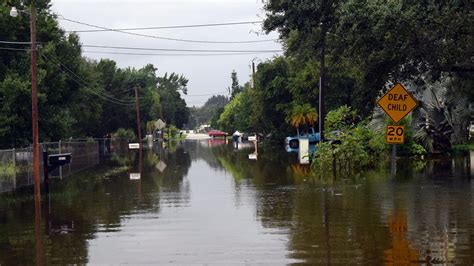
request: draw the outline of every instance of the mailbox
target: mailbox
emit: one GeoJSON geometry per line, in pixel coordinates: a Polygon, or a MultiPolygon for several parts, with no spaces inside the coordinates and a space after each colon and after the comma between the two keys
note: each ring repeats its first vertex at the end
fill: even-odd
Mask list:
{"type": "Polygon", "coordinates": [[[48,158],[48,165],[52,166],[53,167],[61,166],[67,164],[71,162],[71,153],[65,153],[63,154],[57,154],[49,155],[48,158]]]}

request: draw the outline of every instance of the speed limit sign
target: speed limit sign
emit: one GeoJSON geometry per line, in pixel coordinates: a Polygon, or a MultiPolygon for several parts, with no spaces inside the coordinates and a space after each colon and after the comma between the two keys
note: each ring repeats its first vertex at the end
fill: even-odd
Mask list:
{"type": "Polygon", "coordinates": [[[403,144],[405,140],[405,130],[404,126],[396,125],[389,125],[388,127],[387,125],[386,138],[386,143],[389,144],[403,144]]]}

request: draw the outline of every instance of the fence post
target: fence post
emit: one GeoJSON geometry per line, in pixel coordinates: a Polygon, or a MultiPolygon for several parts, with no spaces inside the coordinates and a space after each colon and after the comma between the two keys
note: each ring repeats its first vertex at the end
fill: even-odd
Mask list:
{"type": "Polygon", "coordinates": [[[13,157],[12,155],[13,163],[13,171],[14,169],[13,176],[14,174],[13,179],[14,181],[13,186],[16,191],[16,152],[14,147],[12,150],[13,157]]]}
{"type": "Polygon", "coordinates": [[[99,164],[100,158],[100,142],[97,142],[96,145],[96,153],[97,151],[96,156],[96,158],[95,165],[99,164]]]}
{"type": "Polygon", "coordinates": [[[32,156],[33,152],[32,149],[32,145],[29,145],[28,150],[27,156],[28,168],[28,184],[32,184],[32,167],[33,169],[32,162],[32,156]]]}
{"type": "MultiPolygon", "coordinates": [[[[70,139],[68,144],[69,146],[70,151],[71,149],[71,153],[74,157],[75,154],[75,151],[73,151],[72,141],[70,139]]],[[[69,163],[68,166],[69,169],[68,176],[71,175],[71,164],[73,163],[69,163]]]]}
{"type": "MultiPolygon", "coordinates": [[[[59,175],[61,181],[63,177],[62,172],[62,166],[60,166],[59,169],[59,175]]],[[[62,152],[61,145],[61,140],[59,140],[58,144],[59,148],[58,146],[59,150],[59,154],[63,153],[62,152]]]]}

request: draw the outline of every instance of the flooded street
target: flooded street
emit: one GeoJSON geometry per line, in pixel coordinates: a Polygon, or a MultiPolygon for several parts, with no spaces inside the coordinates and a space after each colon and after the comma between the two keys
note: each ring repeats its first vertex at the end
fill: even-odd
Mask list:
{"type": "Polygon", "coordinates": [[[225,264],[238,263],[276,265],[298,263],[325,264],[383,264],[432,263],[474,265],[474,186],[472,182],[474,159],[472,153],[457,156],[453,159],[438,159],[425,162],[399,161],[396,181],[389,179],[389,169],[383,168],[368,172],[356,178],[323,180],[307,175],[310,170],[297,164],[295,158],[287,153],[265,151],[256,162],[248,160],[248,154],[253,152],[253,147],[242,147],[237,151],[221,140],[190,140],[162,149],[157,147],[143,151],[141,164],[137,154],[132,154],[129,168],[127,156],[116,158],[93,169],[62,180],[52,180],[49,195],[43,195],[41,223],[36,225],[41,231],[40,247],[35,247],[35,206],[32,187],[0,195],[0,265],[32,264],[41,260],[45,264],[165,264],[225,264]],[[141,180],[130,180],[130,173],[138,172],[141,165],[141,180]]]}

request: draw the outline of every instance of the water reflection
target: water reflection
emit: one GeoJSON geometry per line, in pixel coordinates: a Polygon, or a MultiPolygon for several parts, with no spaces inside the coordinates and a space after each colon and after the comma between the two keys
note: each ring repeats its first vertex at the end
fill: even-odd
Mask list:
{"type": "Polygon", "coordinates": [[[309,167],[298,165],[296,157],[266,149],[259,151],[259,161],[250,161],[247,155],[255,149],[252,145],[233,151],[232,143],[212,145],[207,141],[174,142],[155,146],[150,150],[144,150],[142,156],[131,154],[129,163],[127,154],[116,154],[112,161],[93,170],[66,180],[52,180],[50,196],[35,202],[31,189],[26,188],[15,193],[0,195],[0,264],[5,265],[44,263],[49,264],[122,263],[139,264],[143,263],[154,264],[170,263],[179,264],[214,263],[218,264],[245,263],[287,264],[292,263],[325,264],[380,264],[437,263],[471,265],[474,261],[474,186],[470,179],[472,175],[471,153],[454,159],[440,159],[424,162],[399,162],[396,180],[389,179],[389,169],[383,167],[353,178],[322,178],[311,174],[309,167]],[[129,171],[142,173],[140,180],[130,180],[129,171]]]}
{"type": "Polygon", "coordinates": [[[420,262],[420,252],[412,248],[409,242],[406,238],[407,229],[408,229],[406,213],[402,210],[398,210],[389,217],[389,227],[392,240],[391,247],[384,252],[385,261],[386,265],[406,265],[420,262]]]}
{"type": "Polygon", "coordinates": [[[41,204],[41,199],[39,195],[35,195],[35,259],[36,265],[42,265],[44,264],[43,255],[43,240],[41,226],[42,217],[41,204]]]}

